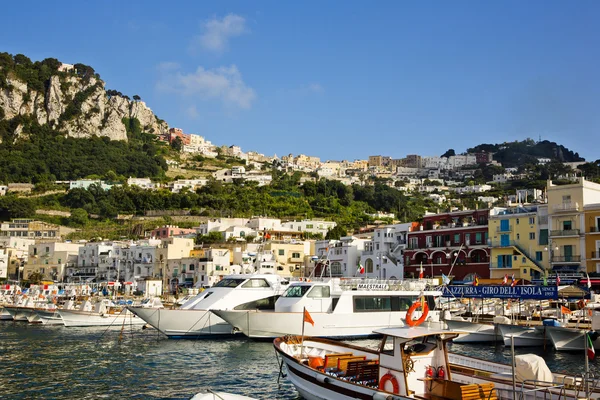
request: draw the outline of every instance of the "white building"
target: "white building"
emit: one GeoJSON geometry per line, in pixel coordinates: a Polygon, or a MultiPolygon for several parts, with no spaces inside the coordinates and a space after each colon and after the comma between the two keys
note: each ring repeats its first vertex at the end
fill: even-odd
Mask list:
{"type": "Polygon", "coordinates": [[[229,274],[231,265],[230,260],[232,256],[230,249],[206,249],[204,257],[198,258],[198,267],[196,270],[196,286],[211,286],[222,279],[224,276],[229,274]]]}
{"type": "Polygon", "coordinates": [[[300,221],[293,221],[285,222],[281,223],[279,231],[307,232],[314,234],[320,234],[324,237],[328,231],[334,228],[337,224],[333,221],[315,220],[304,220],[300,221]]]}
{"type": "Polygon", "coordinates": [[[4,185],[0,185],[0,196],[2,196],[6,195],[7,191],[8,191],[8,186],[4,185]]]}
{"type": "Polygon", "coordinates": [[[407,243],[407,235],[410,229],[411,223],[405,223],[403,224],[396,224],[378,228],[374,230],[371,241],[365,243],[365,249],[362,253],[361,258],[361,265],[365,268],[365,272],[364,276],[368,278],[387,279],[403,279],[404,275],[404,263],[403,256],[407,243]]]}
{"type": "Polygon", "coordinates": [[[207,179],[202,178],[200,179],[182,179],[168,183],[168,187],[172,193],[178,193],[185,188],[189,189],[191,191],[195,191],[199,187],[206,185],[207,179]]]}
{"type": "Polygon", "coordinates": [[[58,282],[63,281],[72,281],[70,276],[67,276],[67,271],[73,271],[72,267],[76,266],[79,249],[82,245],[78,243],[69,243],[50,242],[46,243],[39,243],[29,246],[28,255],[28,260],[24,267],[22,278],[27,279],[32,273],[37,272],[43,275],[46,279],[50,279],[58,282]]]}
{"type": "Polygon", "coordinates": [[[152,182],[150,178],[136,178],[130,177],[127,181],[128,185],[131,186],[137,186],[143,189],[150,190],[154,190],[159,188],[160,184],[152,182]]]}
{"type": "Polygon", "coordinates": [[[3,248],[0,248],[0,279],[4,279],[8,278],[8,277],[9,255],[7,250],[3,248]]]}

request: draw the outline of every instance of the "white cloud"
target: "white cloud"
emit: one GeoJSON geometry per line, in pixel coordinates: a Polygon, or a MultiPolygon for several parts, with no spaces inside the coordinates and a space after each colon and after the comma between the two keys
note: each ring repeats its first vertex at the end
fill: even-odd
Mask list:
{"type": "Polygon", "coordinates": [[[229,14],[221,19],[215,17],[201,24],[205,33],[194,38],[190,46],[190,51],[194,52],[199,47],[209,51],[221,52],[227,49],[230,38],[236,37],[248,32],[245,18],[241,16],[233,14],[229,14]]]}
{"type": "Polygon", "coordinates": [[[221,101],[225,105],[229,107],[237,107],[245,109],[251,108],[252,104],[256,97],[255,91],[244,83],[241,74],[235,65],[207,70],[200,66],[195,72],[189,73],[184,73],[179,70],[171,71],[164,71],[163,75],[158,81],[156,86],[158,90],[166,92],[171,92],[186,96],[195,97],[205,100],[211,100],[216,99],[221,101]]]}
{"type": "Polygon", "coordinates": [[[306,90],[310,92],[317,93],[323,93],[324,91],[324,89],[320,84],[316,83],[312,83],[308,85],[307,84],[306,90]]]}
{"type": "Polygon", "coordinates": [[[192,106],[187,107],[185,111],[187,116],[192,119],[196,119],[199,117],[199,113],[195,105],[190,105],[192,106]]]}

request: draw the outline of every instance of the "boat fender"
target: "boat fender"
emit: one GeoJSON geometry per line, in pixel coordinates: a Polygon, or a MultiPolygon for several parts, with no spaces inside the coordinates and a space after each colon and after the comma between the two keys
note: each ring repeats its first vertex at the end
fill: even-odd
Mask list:
{"type": "Polygon", "coordinates": [[[322,374],[317,374],[316,378],[318,382],[324,383],[326,384],[330,382],[329,378],[326,376],[322,374]]]}
{"type": "Polygon", "coordinates": [[[406,314],[406,323],[410,326],[417,326],[423,323],[426,319],[428,315],[429,309],[428,304],[424,301],[422,309],[422,314],[420,318],[416,320],[413,320],[412,317],[413,312],[418,308],[422,306],[420,301],[415,301],[408,310],[406,314]]]}
{"type": "Polygon", "coordinates": [[[399,393],[399,386],[398,382],[396,378],[392,373],[389,372],[387,373],[381,377],[379,384],[379,388],[380,390],[384,390],[388,391],[385,388],[386,383],[389,382],[392,384],[392,393],[397,394],[399,393]]]}

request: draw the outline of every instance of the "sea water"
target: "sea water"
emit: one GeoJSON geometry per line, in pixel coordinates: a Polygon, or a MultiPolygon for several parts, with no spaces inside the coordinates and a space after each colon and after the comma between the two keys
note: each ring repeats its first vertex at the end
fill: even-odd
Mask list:
{"type": "MultiPolygon", "coordinates": [[[[198,392],[208,389],[246,395],[260,399],[299,399],[297,392],[286,378],[279,377],[279,366],[271,341],[258,342],[242,338],[215,340],[168,340],[155,330],[127,327],[106,329],[101,327],[87,328],[67,328],[63,326],[46,326],[0,321],[0,399],[188,399],[198,392]]],[[[516,354],[533,353],[542,356],[553,371],[580,375],[584,370],[585,354],[556,352],[549,345],[547,349],[539,348],[516,348],[516,354]]],[[[449,344],[450,351],[492,361],[510,363],[510,348],[491,344],[449,344]]],[[[377,348],[379,341],[371,339],[352,342],[356,345],[377,348]]],[[[590,369],[597,377],[600,372],[600,362],[590,361],[590,369]]]]}

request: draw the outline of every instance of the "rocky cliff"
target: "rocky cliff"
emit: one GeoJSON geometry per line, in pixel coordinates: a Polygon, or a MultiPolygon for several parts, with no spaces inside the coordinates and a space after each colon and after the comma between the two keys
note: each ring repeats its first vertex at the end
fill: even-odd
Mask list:
{"type": "MultiPolygon", "coordinates": [[[[123,95],[108,95],[103,81],[96,76],[82,76],[73,71],[51,71],[49,77],[42,82],[42,90],[34,88],[16,73],[0,66],[0,72],[3,76],[3,82],[0,82],[0,119],[10,120],[20,115],[33,117],[40,125],[47,124],[53,128],[64,132],[69,136],[83,138],[95,135],[108,137],[113,140],[128,140],[123,118],[138,119],[143,130],[148,133],[161,134],[168,130],[168,125],[156,117],[150,108],[142,101],[131,100],[123,95]]],[[[22,126],[17,125],[13,133],[18,136],[21,132],[22,126]]]]}

